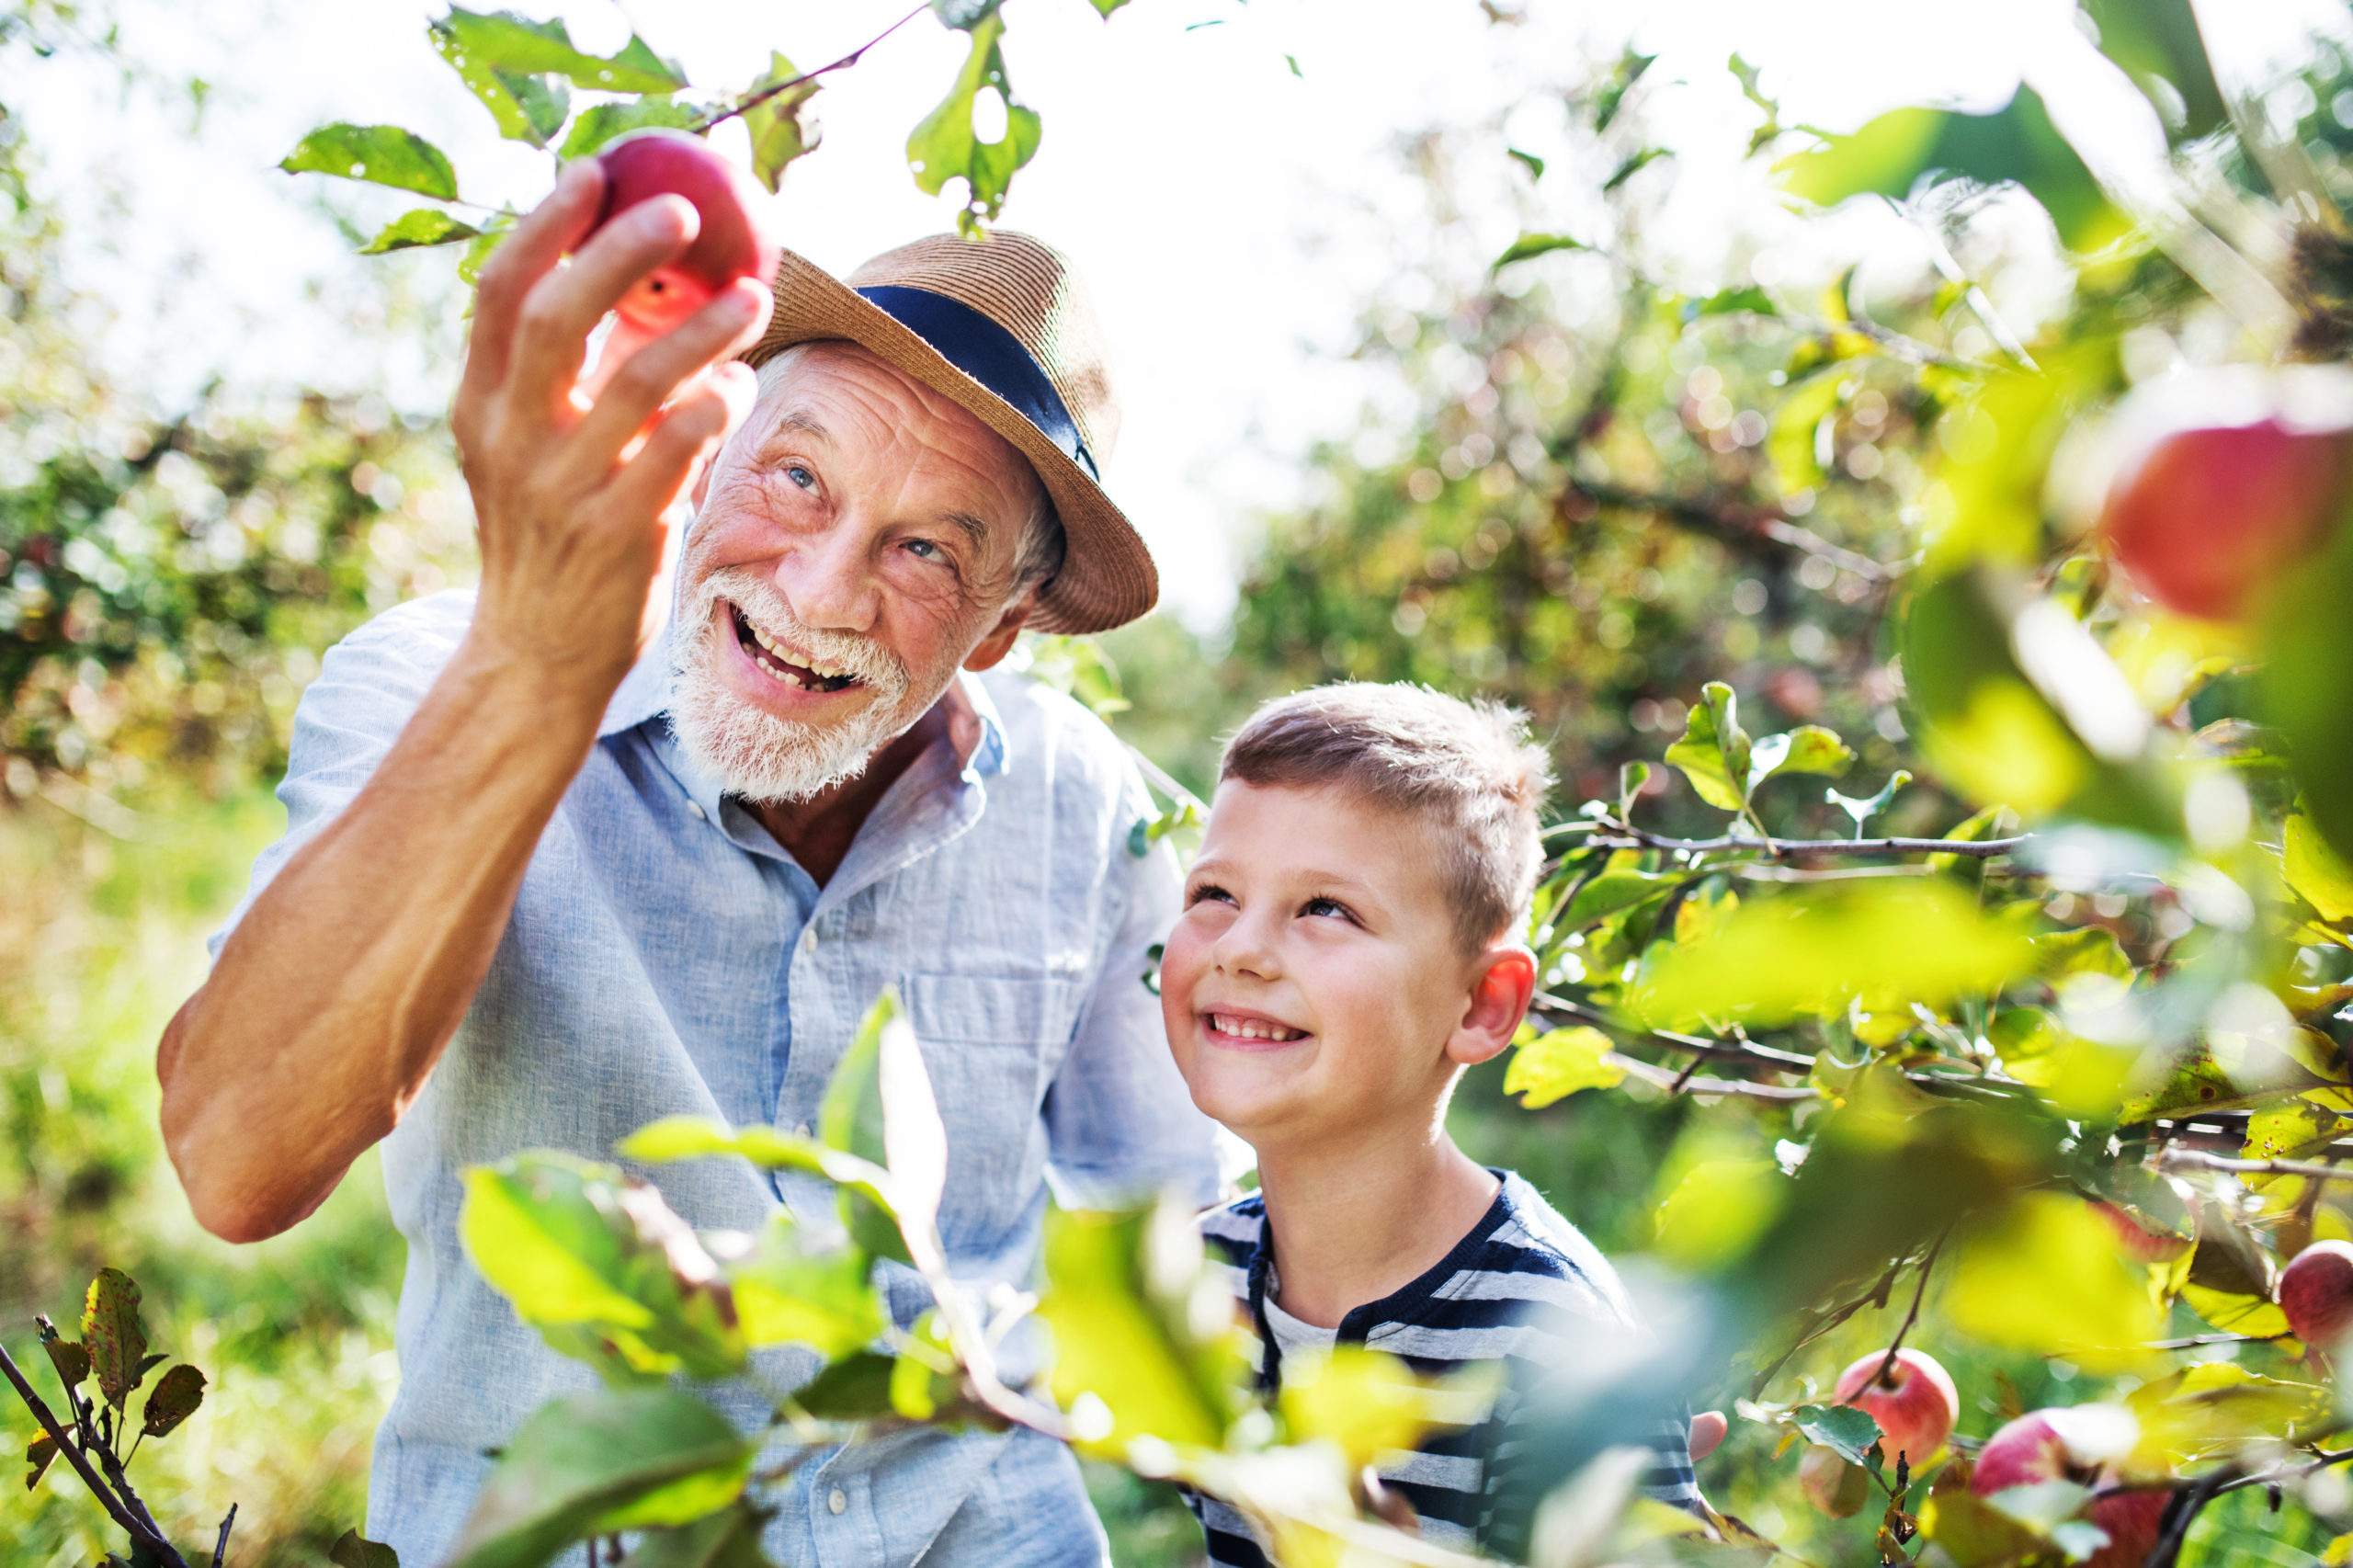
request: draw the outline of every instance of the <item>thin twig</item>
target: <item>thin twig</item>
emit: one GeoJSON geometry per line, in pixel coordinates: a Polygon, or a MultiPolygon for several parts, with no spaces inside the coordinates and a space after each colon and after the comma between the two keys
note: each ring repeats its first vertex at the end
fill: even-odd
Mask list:
{"type": "Polygon", "coordinates": [[[2143,1568],[2173,1568],[2195,1517],[2234,1476],[2234,1467],[2225,1466],[2201,1478],[2184,1492],[2177,1493],[2169,1512],[2169,1522],[2146,1559],[2143,1568]]]}
{"type": "Polygon", "coordinates": [[[1821,1098],[1820,1091],[1811,1086],[1768,1085],[1711,1077],[1691,1077],[1687,1070],[1679,1072],[1612,1051],[1602,1053],[1600,1060],[1669,1093],[1708,1096],[1741,1097],[1776,1102],[1811,1101],[1821,1098]]]}
{"type": "Polygon", "coordinates": [[[852,51],[826,64],[795,77],[760,89],[723,110],[708,117],[688,128],[692,134],[702,135],[716,125],[756,107],[783,93],[831,73],[856,64],[864,54],[929,7],[927,4],[918,6],[852,51]]]}
{"type": "Polygon", "coordinates": [[[2286,1333],[2269,1335],[2252,1335],[2226,1333],[2215,1333],[2143,1342],[2142,1347],[2153,1350],[2172,1350],[2194,1348],[2221,1344],[2251,1344],[2272,1343],[2292,1336],[2286,1333]]]}
{"type": "Polygon", "coordinates": [[[1574,999],[1550,993],[1538,993],[1533,1005],[1544,1012],[1561,1014],[1629,1038],[1720,1060],[1750,1062],[1802,1073],[1810,1072],[1814,1064],[1813,1057],[1760,1045],[1754,1042],[1716,1040],[1673,1031],[1633,1028],[1574,999]]]}
{"type": "Polygon", "coordinates": [[[1755,1401],[1798,1352],[1869,1305],[1884,1303],[1887,1292],[1910,1258],[1896,1259],[1867,1292],[1840,1306],[1815,1313],[1814,1320],[1771,1365],[1760,1371],[1750,1385],[1748,1397],[1755,1401]]]}
{"type": "Polygon", "coordinates": [[[233,1525],[237,1512],[237,1505],[233,1502],[220,1527],[210,1568],[225,1568],[227,1548],[233,1525]]]}
{"type": "Polygon", "coordinates": [[[2032,840],[2029,835],[1984,840],[1902,837],[1870,839],[1775,839],[1768,844],[1748,835],[1725,835],[1707,839],[1674,838],[1620,822],[1597,824],[1586,845],[1617,848],[1650,848],[1694,855],[1736,850],[1768,853],[1779,858],[1804,856],[1888,858],[1929,854],[1949,854],[1960,858],[1987,859],[2009,854],[2032,840]]]}
{"type": "Polygon", "coordinates": [[[0,1347],[0,1370],[43,1430],[115,1523],[170,1568],[187,1568],[185,1562],[152,1526],[143,1525],[91,1468],[83,1449],[67,1435],[51,1410],[35,1391],[4,1347],[0,1347]]]}
{"type": "Polygon", "coordinates": [[[1935,1261],[1950,1230],[1949,1224],[1932,1244],[1920,1264],[1918,1283],[1910,1307],[1880,1366],[1873,1373],[1870,1382],[1878,1383],[1886,1379],[1894,1367],[1904,1339],[1915,1324],[1922,1306],[1935,1261]]]}
{"type": "Polygon", "coordinates": [[[1714,505],[1696,497],[1637,490],[1580,476],[1571,481],[1570,488],[1602,505],[1652,513],[1660,517],[1704,528],[1721,536],[1758,536],[1818,556],[1869,581],[1887,582],[1910,571],[1910,562],[1885,563],[1836,545],[1792,521],[1776,507],[1714,505]]]}
{"type": "Polygon", "coordinates": [[[2168,1146],[2158,1153],[2159,1168],[2188,1167],[2241,1174],[2296,1176],[2317,1180],[2353,1181],[2353,1169],[2300,1161],[2232,1159],[2198,1151],[2168,1146]]]}

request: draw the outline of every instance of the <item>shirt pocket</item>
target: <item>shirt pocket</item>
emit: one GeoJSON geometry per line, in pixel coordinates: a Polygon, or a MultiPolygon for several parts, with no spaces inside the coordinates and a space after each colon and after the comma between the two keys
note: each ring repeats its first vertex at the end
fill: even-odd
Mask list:
{"type": "Polygon", "coordinates": [[[1036,1195],[1045,1163],[1045,1141],[1040,1109],[1045,1085],[1043,1065],[1073,1027],[1079,988],[1072,982],[1050,979],[917,973],[904,977],[903,992],[947,1133],[949,1173],[940,1217],[943,1240],[951,1252],[992,1254],[1008,1243],[1036,1195]]]}

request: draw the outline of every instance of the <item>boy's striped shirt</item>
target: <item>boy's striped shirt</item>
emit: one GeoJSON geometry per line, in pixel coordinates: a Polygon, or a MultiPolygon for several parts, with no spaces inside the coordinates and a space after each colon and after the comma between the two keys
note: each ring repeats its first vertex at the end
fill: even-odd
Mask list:
{"type": "MultiPolygon", "coordinates": [[[[1617,1277],[1606,1259],[1518,1175],[1497,1171],[1502,1187],[1486,1213],[1440,1263],[1392,1295],[1352,1311],[1338,1327],[1337,1339],[1397,1355],[1420,1374],[1443,1375],[1482,1364],[1502,1364],[1510,1387],[1525,1386],[1577,1352],[1569,1336],[1581,1330],[1627,1331],[1631,1315],[1617,1277]]],[[[1467,1549],[1472,1545],[1488,1501],[1484,1460],[1501,1434],[1485,1428],[1510,1418],[1491,1409],[1485,1423],[1436,1434],[1417,1450],[1379,1469],[1382,1483],[1412,1506],[1427,1540],[1467,1549]]],[[[1261,1198],[1255,1194],[1204,1214],[1200,1222],[1209,1256],[1225,1269],[1250,1334],[1261,1389],[1271,1392],[1279,1383],[1279,1354],[1265,1313],[1275,1262],[1261,1198]]],[[[1650,1442],[1657,1457],[1643,1485],[1645,1495],[1697,1512],[1699,1495],[1688,1454],[1688,1420],[1680,1412],[1659,1422],[1650,1442]]],[[[1222,1568],[1267,1568],[1267,1561],[1240,1513],[1218,1499],[1188,1492],[1188,1500],[1204,1526],[1209,1558],[1222,1568]]]]}

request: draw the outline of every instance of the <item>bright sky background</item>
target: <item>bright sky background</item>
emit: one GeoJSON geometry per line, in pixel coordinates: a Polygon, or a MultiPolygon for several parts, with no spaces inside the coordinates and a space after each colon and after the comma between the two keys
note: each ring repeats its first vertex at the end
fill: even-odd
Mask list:
{"type": "MultiPolygon", "coordinates": [[[[1253,511],[1297,494],[1297,455],[1314,437],[1347,433],[1372,388],[1336,358],[1366,301],[1403,287],[1380,215],[1408,210],[1394,141],[1402,130],[1486,119],[1529,86],[1578,80],[1583,58],[1631,43],[1662,55],[1644,89],[1677,157],[1643,174],[1669,185],[1661,236],[1694,289],[1723,282],[1729,243],[1768,242],[1797,259],[1833,243],[1776,203],[1738,159],[1756,119],[1723,65],[1735,50],[1762,68],[1789,120],[1846,130],[1886,108],[1939,97],[1993,108],[2026,75],[2120,168],[2149,155],[2155,119],[2070,27],[2071,0],[1528,0],[1529,24],[1497,28],[1468,0],[1140,0],[1104,22],[1084,0],[1008,0],[1006,50],[1015,95],[1044,116],[1042,151],[1017,179],[1004,222],[1047,237],[1074,256],[1098,297],[1121,370],[1127,425],[1108,480],[1160,557],[1170,606],[1199,625],[1222,617],[1253,511]]],[[[307,130],[332,119],[406,123],[450,153],[469,199],[530,202],[552,177],[549,156],[505,141],[425,40],[430,0],[121,0],[122,35],[135,58],[213,85],[204,112],[120,91],[85,62],[0,53],[7,100],[21,108],[77,237],[76,266],[120,313],[114,350],[169,404],[222,370],[241,381],[381,381],[404,405],[445,405],[453,368],[420,350],[393,361],[352,347],[355,268],[397,266],[348,256],[321,201],[372,225],[417,202],[270,167],[307,130]]],[[[952,221],[952,207],[915,189],[902,144],[961,62],[963,39],[920,17],[820,95],[825,144],[785,180],[786,242],[834,270],[952,221]]],[[[514,0],[529,15],[563,17],[582,47],[608,51],[634,27],[707,90],[740,87],[779,47],[805,68],[847,51],[904,11],[896,0],[514,0]]],[[[2251,82],[2313,27],[2346,25],[2331,0],[2202,0],[2224,77],[2251,82]]],[[[1472,213],[1480,255],[1499,251],[1523,223],[1576,228],[1577,214],[1515,174],[1497,143],[1487,205],[1472,213]]],[[[1857,213],[1835,235],[1890,269],[1919,267],[1919,241],[1882,214],[1857,213]]],[[[1544,153],[1558,141],[1557,116],[1529,112],[1510,123],[1509,141],[1544,153]]],[[[446,275],[435,258],[413,270],[420,283],[446,275]]]]}

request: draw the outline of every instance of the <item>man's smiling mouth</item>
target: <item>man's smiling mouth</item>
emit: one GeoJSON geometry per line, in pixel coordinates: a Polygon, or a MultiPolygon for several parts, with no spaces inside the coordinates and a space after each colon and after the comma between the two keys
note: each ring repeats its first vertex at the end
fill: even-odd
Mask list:
{"type": "Polygon", "coordinates": [[[831,693],[863,684],[857,676],[824,661],[789,651],[754,626],[739,608],[731,604],[727,608],[736,637],[756,667],[783,685],[821,693],[831,693]]]}

